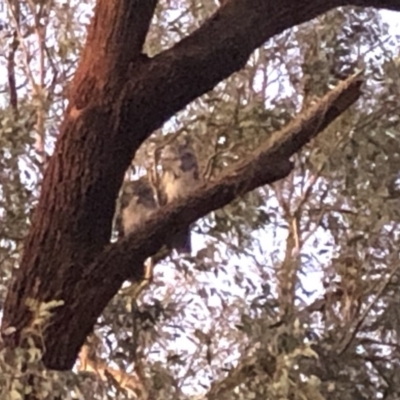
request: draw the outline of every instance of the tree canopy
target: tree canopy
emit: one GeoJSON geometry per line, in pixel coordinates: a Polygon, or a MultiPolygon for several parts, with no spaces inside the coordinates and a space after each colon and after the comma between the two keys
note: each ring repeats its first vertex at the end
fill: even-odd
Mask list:
{"type": "Polygon", "coordinates": [[[383,9],[400,11],[400,0],[280,0],[236,0],[195,2],[188,0],[98,0],[94,2],[6,2],[0,33],[1,58],[0,149],[0,308],[2,316],[2,340],[0,354],[0,399],[105,399],[109,398],[170,399],[396,399],[400,396],[398,330],[399,326],[399,169],[400,161],[399,130],[400,83],[399,38],[383,9]],[[132,234],[118,240],[114,223],[122,183],[146,174],[158,182],[160,149],[181,138],[189,139],[200,162],[201,185],[189,195],[162,207],[132,234]],[[193,224],[194,251],[185,257],[164,249],[169,237],[189,224],[193,224]],[[154,268],[145,267],[152,256],[154,268]]]}

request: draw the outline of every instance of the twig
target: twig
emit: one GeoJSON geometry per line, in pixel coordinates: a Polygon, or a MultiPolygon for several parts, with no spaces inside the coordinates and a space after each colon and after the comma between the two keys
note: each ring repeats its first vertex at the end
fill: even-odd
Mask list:
{"type": "Polygon", "coordinates": [[[350,329],[343,339],[338,351],[339,355],[343,354],[348,348],[355,337],[360,328],[374,305],[382,295],[384,291],[390,282],[392,278],[399,268],[397,264],[387,277],[382,283],[375,297],[368,305],[362,314],[355,322],[352,329],[350,329]]]}

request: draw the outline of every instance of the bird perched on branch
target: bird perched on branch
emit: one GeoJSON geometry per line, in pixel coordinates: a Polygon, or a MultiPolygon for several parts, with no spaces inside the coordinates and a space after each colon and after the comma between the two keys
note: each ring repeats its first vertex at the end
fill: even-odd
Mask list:
{"type": "Polygon", "coordinates": [[[122,194],[120,200],[120,211],[116,223],[118,232],[120,237],[125,236],[130,233],[145,221],[157,208],[157,204],[154,197],[154,191],[149,181],[145,175],[138,180],[126,183],[123,187],[122,194]]]}
{"type": "MultiPolygon", "coordinates": [[[[184,143],[175,143],[167,145],[163,150],[161,157],[161,164],[163,172],[161,180],[160,203],[163,205],[189,194],[199,183],[199,171],[197,159],[193,149],[187,141],[184,143]]],[[[168,246],[176,249],[178,253],[191,253],[191,241],[190,226],[179,231],[171,240],[168,246]]]]}

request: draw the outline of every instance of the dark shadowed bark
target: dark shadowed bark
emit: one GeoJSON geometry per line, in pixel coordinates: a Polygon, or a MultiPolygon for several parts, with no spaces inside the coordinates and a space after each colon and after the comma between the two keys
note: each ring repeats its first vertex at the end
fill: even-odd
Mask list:
{"type": "MultiPolygon", "coordinates": [[[[4,337],[8,345],[18,345],[22,329],[30,324],[31,316],[25,301],[32,298],[42,301],[63,300],[65,305],[55,310],[49,327],[44,331],[45,363],[48,367],[59,369],[71,368],[81,345],[104,307],[128,276],[141,277],[143,260],[157,251],[171,229],[176,229],[231,201],[237,196],[264,184],[273,182],[287,175],[291,169],[289,158],[358,98],[360,82],[356,76],[342,84],[321,102],[280,133],[260,151],[213,183],[201,188],[184,201],[172,204],[152,217],[146,227],[115,245],[109,245],[115,202],[124,173],[136,151],[146,138],[165,121],[197,97],[210,90],[219,82],[244,66],[251,52],[268,39],[285,29],[311,19],[335,7],[350,3],[342,0],[230,0],[200,28],[172,48],[150,59],[140,53],[157,0],[98,0],[87,41],[73,84],[68,106],[54,153],[45,174],[40,199],[25,246],[20,268],[15,274],[5,305],[3,328],[15,327],[15,332],[4,337]]],[[[355,0],[351,4],[400,9],[400,0],[355,0]]]]}

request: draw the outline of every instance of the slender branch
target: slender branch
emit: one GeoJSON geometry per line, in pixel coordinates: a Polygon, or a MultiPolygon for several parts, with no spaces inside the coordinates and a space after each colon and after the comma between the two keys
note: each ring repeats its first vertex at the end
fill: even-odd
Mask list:
{"type": "Polygon", "coordinates": [[[361,315],[354,322],[351,327],[345,335],[341,343],[337,352],[341,356],[349,347],[359,331],[362,325],[374,306],[383,294],[384,290],[386,289],[394,275],[398,270],[400,266],[396,265],[380,285],[373,299],[367,306],[361,315]]]}
{"type": "Polygon", "coordinates": [[[7,59],[8,82],[9,90],[10,101],[10,105],[13,110],[15,116],[19,115],[18,114],[18,96],[16,84],[15,69],[15,54],[18,47],[19,43],[16,32],[14,32],[13,39],[11,43],[10,42],[10,47],[7,59]]]}

